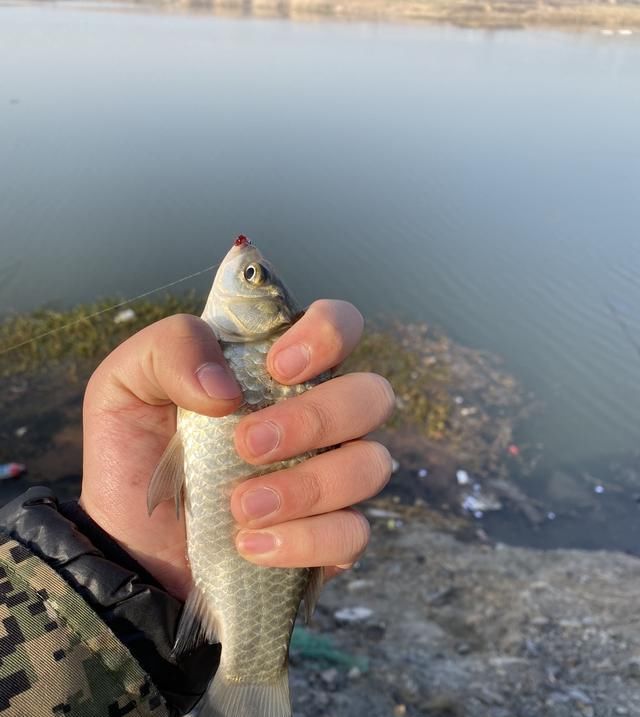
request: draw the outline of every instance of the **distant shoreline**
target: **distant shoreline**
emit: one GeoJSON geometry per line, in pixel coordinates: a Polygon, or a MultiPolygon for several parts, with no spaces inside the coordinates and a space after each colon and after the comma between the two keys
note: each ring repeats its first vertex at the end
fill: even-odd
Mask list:
{"type": "MultiPolygon", "coordinates": [[[[358,20],[447,24],[465,28],[506,29],[541,28],[575,30],[600,29],[629,34],[640,31],[640,0],[606,0],[600,1],[556,0],[397,0],[390,2],[383,0],[123,0],[122,8],[158,9],[174,12],[191,12],[230,16],[275,17],[304,21],[327,19],[350,21],[358,20]]],[[[121,3],[108,0],[92,0],[78,4],[112,9],[121,3]]],[[[70,0],[69,5],[77,4],[70,0]]]]}

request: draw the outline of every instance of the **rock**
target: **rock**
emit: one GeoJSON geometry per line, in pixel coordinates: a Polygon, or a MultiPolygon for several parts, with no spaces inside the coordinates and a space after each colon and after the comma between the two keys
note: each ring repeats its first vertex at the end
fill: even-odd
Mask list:
{"type": "Polygon", "coordinates": [[[355,606],[353,607],[348,607],[342,608],[334,612],[334,617],[337,623],[342,624],[350,624],[363,622],[369,619],[373,614],[372,610],[364,606],[355,606]]]}
{"type": "Polygon", "coordinates": [[[349,592],[357,592],[373,588],[376,585],[373,581],[365,579],[356,579],[348,582],[346,586],[349,592]]]}
{"type": "Polygon", "coordinates": [[[640,679],[640,655],[632,658],[628,661],[626,670],[629,677],[636,679],[640,679]]]}
{"type": "Polygon", "coordinates": [[[295,713],[309,717],[326,717],[343,714],[387,717],[404,708],[407,717],[541,717],[607,717],[636,715],[640,688],[640,604],[632,598],[640,592],[640,559],[618,553],[571,550],[536,550],[502,544],[499,548],[460,541],[435,529],[426,513],[403,513],[403,530],[387,532],[382,521],[374,523],[370,548],[358,578],[372,583],[350,590],[348,578],[336,579],[325,587],[315,620],[320,634],[336,625],[352,626],[332,632],[332,643],[346,661],[322,664],[314,674],[310,661],[297,660],[292,666],[295,713]],[[351,608],[354,595],[366,595],[365,620],[341,623],[336,614],[351,608]],[[295,677],[308,674],[309,689],[296,689],[295,677]],[[319,676],[329,666],[338,670],[336,679],[319,676]],[[370,659],[366,670],[356,660],[365,655],[370,659]],[[422,563],[416,565],[416,555],[427,556],[422,563]]]}
{"type": "Polygon", "coordinates": [[[320,677],[323,683],[329,688],[335,688],[339,673],[336,668],[331,668],[324,670],[320,673],[320,677]]]}

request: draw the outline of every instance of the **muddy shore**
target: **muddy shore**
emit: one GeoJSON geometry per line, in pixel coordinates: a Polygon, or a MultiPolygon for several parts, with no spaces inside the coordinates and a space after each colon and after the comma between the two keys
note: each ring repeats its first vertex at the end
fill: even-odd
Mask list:
{"type": "Polygon", "coordinates": [[[640,560],[618,553],[555,550],[545,551],[460,541],[434,523],[428,513],[401,517],[399,527],[388,529],[388,518],[373,519],[372,544],[358,569],[333,581],[325,590],[310,632],[327,637],[344,654],[368,660],[367,671],[294,654],[293,685],[297,717],[337,717],[341,715],[452,717],[609,717],[640,714],[640,606],[635,598],[640,591],[640,560]],[[347,607],[365,608],[371,612],[362,620],[348,623],[335,618],[336,612],[347,607]]]}

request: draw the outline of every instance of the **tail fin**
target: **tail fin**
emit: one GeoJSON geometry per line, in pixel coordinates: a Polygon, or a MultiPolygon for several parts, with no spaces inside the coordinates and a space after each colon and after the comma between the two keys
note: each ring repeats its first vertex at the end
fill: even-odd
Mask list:
{"type": "Polygon", "coordinates": [[[252,683],[229,681],[223,677],[222,670],[219,668],[204,697],[198,712],[198,717],[292,717],[292,710],[289,693],[288,672],[285,668],[281,676],[271,683],[252,683]]]}

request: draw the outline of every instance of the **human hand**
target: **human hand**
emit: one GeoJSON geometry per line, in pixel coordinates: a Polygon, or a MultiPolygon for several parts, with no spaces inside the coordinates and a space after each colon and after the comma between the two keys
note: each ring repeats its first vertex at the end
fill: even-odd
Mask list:
{"type": "MultiPolygon", "coordinates": [[[[142,330],[113,351],[95,371],[87,387],[84,404],[84,460],[81,505],[90,516],[178,598],[185,599],[191,583],[183,519],[176,520],[175,509],[168,501],[158,506],[151,517],[147,516],[146,498],[149,479],[175,429],[175,405],[212,417],[233,413],[242,402],[238,386],[227,370],[200,371],[206,363],[225,367],[223,354],[209,326],[194,316],[180,315],[167,318],[142,330]]],[[[271,463],[314,449],[342,444],[339,448],[316,456],[289,469],[250,479],[237,487],[231,498],[231,509],[239,527],[237,546],[242,556],[258,564],[279,567],[327,566],[328,576],[352,564],[365,549],[370,532],[365,517],[348,506],[374,496],[386,483],[391,473],[391,457],[382,445],[359,438],[378,427],[391,414],[394,394],[386,380],[374,374],[359,373],[333,379],[298,396],[245,417],[236,428],[235,441],[239,456],[252,465],[271,463]],[[256,426],[266,421],[276,434],[277,446],[257,456],[256,426]],[[270,538],[274,548],[257,553],[250,548],[264,547],[270,538]],[[259,506],[270,511],[262,517],[257,516],[259,506]]],[[[287,385],[305,381],[340,363],[355,347],[362,332],[362,316],[347,302],[323,300],[313,303],[305,315],[274,344],[268,356],[268,370],[276,380],[287,385]],[[302,362],[285,349],[303,345],[302,362]],[[286,368],[298,371],[285,376],[286,368]]]]}

